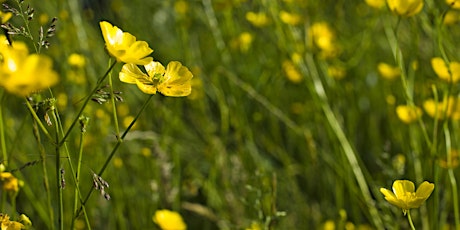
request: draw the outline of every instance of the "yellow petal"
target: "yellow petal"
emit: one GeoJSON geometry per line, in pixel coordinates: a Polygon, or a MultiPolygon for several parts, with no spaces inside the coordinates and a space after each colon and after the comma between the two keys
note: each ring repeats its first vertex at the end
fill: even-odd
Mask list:
{"type": "Polygon", "coordinates": [[[143,83],[140,81],[136,80],[136,84],[140,90],[144,93],[149,94],[156,94],[157,90],[157,89],[154,85],[143,83]]]}
{"type": "Polygon", "coordinates": [[[183,66],[180,62],[172,61],[167,66],[163,81],[158,86],[158,91],[162,93],[163,95],[168,96],[177,96],[175,97],[184,96],[188,96],[191,92],[191,79],[193,78],[193,74],[189,71],[187,67],[183,66]]]}
{"type": "Polygon", "coordinates": [[[426,199],[429,197],[434,189],[434,184],[426,181],[423,182],[423,183],[419,185],[416,192],[416,196],[419,197],[426,199]]]}
{"type": "Polygon", "coordinates": [[[146,71],[149,76],[153,77],[158,74],[160,75],[164,75],[165,71],[165,67],[159,62],[153,61],[144,66],[146,71]]]}
{"type": "Polygon", "coordinates": [[[119,74],[119,80],[126,83],[135,84],[138,79],[149,78],[134,64],[124,64],[121,71],[119,74]]]}
{"type": "Polygon", "coordinates": [[[380,188],[380,192],[383,194],[385,199],[390,203],[394,205],[402,208],[403,204],[395,195],[392,191],[389,190],[384,188],[380,188]]]}
{"type": "Polygon", "coordinates": [[[415,186],[413,182],[408,180],[396,180],[393,184],[392,188],[394,193],[397,198],[405,197],[407,192],[411,193],[415,192],[415,186]]]}

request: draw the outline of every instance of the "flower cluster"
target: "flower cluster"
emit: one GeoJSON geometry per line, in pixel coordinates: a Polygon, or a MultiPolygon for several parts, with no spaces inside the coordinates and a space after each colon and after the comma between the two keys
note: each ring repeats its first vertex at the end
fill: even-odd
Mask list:
{"type": "Polygon", "coordinates": [[[117,59],[117,61],[127,63],[123,66],[119,76],[120,81],[131,84],[136,84],[143,93],[150,94],[156,94],[157,91],[166,96],[176,96],[174,97],[188,96],[191,92],[191,79],[194,77],[187,67],[183,66],[180,62],[174,61],[170,62],[166,68],[159,62],[153,61],[153,57],[148,57],[153,51],[145,41],[137,41],[136,37],[105,21],[99,22],[106,45],[107,50],[111,56],[117,59]],[[144,73],[137,65],[143,65],[147,73],[144,73]]]}

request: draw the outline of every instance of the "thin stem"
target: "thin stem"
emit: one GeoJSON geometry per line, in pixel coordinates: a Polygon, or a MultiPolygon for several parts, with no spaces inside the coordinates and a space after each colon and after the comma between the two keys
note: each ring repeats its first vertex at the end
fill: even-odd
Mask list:
{"type": "MultiPolygon", "coordinates": [[[[112,78],[112,74],[109,74],[108,80],[109,79],[110,92],[112,108],[112,113],[115,126],[116,135],[117,141],[120,141],[120,134],[118,120],[118,116],[116,106],[116,102],[114,94],[112,78]]],[[[110,66],[110,62],[109,60],[109,64],[110,66]]]]}
{"type": "MultiPolygon", "coordinates": [[[[99,176],[103,176],[102,175],[113,157],[117,151],[122,142],[130,130],[138,119],[142,113],[147,107],[147,106],[152,98],[153,98],[153,94],[147,98],[147,99],[133,120],[121,136],[120,139],[115,145],[105,162],[98,174],[99,176]]],[[[79,215],[89,198],[93,191],[94,191],[94,187],[91,187],[91,188],[84,200],[82,201],[81,206],[76,215],[77,216],[79,215]]]]}
{"type": "Polygon", "coordinates": [[[457,184],[455,176],[452,165],[452,150],[450,132],[448,127],[446,123],[444,126],[444,133],[446,144],[447,158],[448,174],[452,189],[452,194],[454,213],[454,219],[456,227],[456,229],[460,229],[460,220],[458,198],[458,193],[457,184]]]}
{"type": "Polygon", "coordinates": [[[408,220],[412,230],[415,230],[415,228],[411,217],[410,210],[407,210],[407,214],[406,212],[408,220]]]}
{"type": "MultiPolygon", "coordinates": [[[[55,147],[56,159],[55,158],[56,175],[56,184],[58,199],[58,225],[60,230],[64,230],[64,223],[63,219],[64,215],[63,204],[63,194],[62,192],[63,188],[61,183],[62,179],[61,168],[61,157],[60,148],[57,144],[55,147]]],[[[55,124],[55,128],[56,128],[55,132],[56,143],[59,143],[59,129],[58,120],[56,114],[52,110],[53,117],[55,124]]]]}
{"type": "Polygon", "coordinates": [[[78,121],[86,106],[91,99],[94,94],[100,87],[105,79],[109,74],[114,67],[117,62],[114,62],[105,73],[98,81],[95,87],[94,88],[86,98],[81,108],[72,122],[70,126],[64,136],[60,141],[58,144],[58,146],[62,146],[67,139],[70,133],[78,121]]]}
{"type": "Polygon", "coordinates": [[[53,141],[54,140],[51,136],[46,128],[36,113],[36,112],[32,107],[29,100],[25,99],[27,108],[28,108],[32,116],[36,123],[49,140],[53,141]]]}
{"type": "MultiPolygon", "coordinates": [[[[24,14],[24,13],[21,2],[18,0],[16,0],[16,2],[18,6],[20,14],[21,17],[24,23],[25,28],[29,39],[31,39],[33,45],[36,52],[36,53],[40,53],[40,51],[38,47],[37,49],[37,44],[35,43],[34,38],[32,35],[29,25],[29,21],[25,15],[24,14]]],[[[26,35],[25,33],[24,35],[26,35]]]]}
{"type": "Polygon", "coordinates": [[[4,166],[7,167],[8,163],[8,159],[5,137],[4,123],[3,114],[3,110],[4,106],[3,105],[4,92],[2,89],[0,99],[0,148],[1,146],[0,150],[2,153],[3,158],[2,161],[4,166]]]}

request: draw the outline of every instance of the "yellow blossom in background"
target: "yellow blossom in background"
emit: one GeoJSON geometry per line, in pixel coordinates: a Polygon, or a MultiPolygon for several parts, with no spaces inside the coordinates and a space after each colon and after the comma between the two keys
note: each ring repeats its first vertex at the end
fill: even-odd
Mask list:
{"type": "Polygon", "coordinates": [[[0,86],[4,87],[8,92],[21,96],[26,96],[32,93],[40,91],[52,86],[58,82],[58,75],[52,68],[53,63],[50,57],[38,54],[33,54],[29,55],[27,48],[24,43],[17,42],[10,46],[1,44],[0,56],[4,60],[0,64],[0,86]]]}
{"type": "Polygon", "coordinates": [[[452,81],[454,83],[460,80],[460,63],[454,61],[450,62],[449,67],[449,69],[447,64],[443,59],[439,57],[436,57],[431,59],[431,64],[433,69],[437,76],[443,80],[450,82],[452,81]]]}
{"type": "Polygon", "coordinates": [[[257,222],[252,222],[250,227],[244,229],[247,230],[262,230],[262,226],[257,222]]]}
{"type": "Polygon", "coordinates": [[[193,77],[192,73],[184,66],[179,62],[173,61],[168,64],[166,68],[159,62],[153,61],[144,66],[147,74],[142,72],[136,64],[126,64],[123,66],[119,76],[120,81],[131,84],[136,84],[141,91],[147,94],[156,94],[157,91],[166,96],[175,96],[173,97],[188,96],[191,92],[191,80],[193,77]]]}
{"type": "Polygon", "coordinates": [[[370,6],[377,9],[383,9],[381,8],[385,7],[385,3],[386,4],[385,0],[365,0],[365,3],[370,6]]]}
{"type": "Polygon", "coordinates": [[[399,67],[390,65],[382,62],[378,64],[377,69],[379,73],[383,78],[391,80],[396,78],[400,76],[401,74],[400,68],[399,67]]]}
{"type": "Polygon", "coordinates": [[[308,31],[308,36],[310,44],[320,49],[323,57],[334,57],[338,54],[339,50],[336,41],[336,37],[334,32],[326,22],[319,22],[312,24],[308,31]]]}
{"type": "Polygon", "coordinates": [[[417,120],[422,114],[422,110],[418,107],[414,106],[400,105],[396,107],[396,112],[399,119],[405,123],[409,124],[417,120]]]}
{"type": "Polygon", "coordinates": [[[298,25],[302,22],[302,18],[301,15],[292,13],[289,13],[285,11],[281,11],[279,16],[281,21],[286,24],[291,25],[293,26],[298,25]]]}
{"type": "Polygon", "coordinates": [[[261,12],[257,13],[253,12],[247,12],[245,16],[247,21],[249,22],[253,25],[257,27],[262,27],[266,26],[270,23],[270,19],[269,18],[265,13],[261,12]]]}
{"type": "Polygon", "coordinates": [[[446,0],[446,3],[450,6],[455,9],[460,9],[460,0],[446,0]]]}
{"type": "Polygon", "coordinates": [[[180,214],[176,212],[164,209],[156,211],[153,217],[153,221],[163,230],[183,230],[187,229],[186,225],[183,220],[180,214]]]}
{"type": "Polygon", "coordinates": [[[345,77],[346,75],[346,69],[344,67],[335,65],[331,65],[333,66],[329,66],[327,70],[329,76],[330,76],[338,80],[339,80],[345,77]]]}
{"type": "Polygon", "coordinates": [[[334,230],[336,229],[335,222],[331,220],[326,220],[328,221],[324,222],[322,229],[323,230],[334,230]]]}
{"type": "Polygon", "coordinates": [[[423,105],[424,109],[429,116],[433,118],[441,119],[445,119],[446,117],[455,120],[459,120],[460,118],[460,100],[454,97],[450,97],[446,100],[444,100],[440,102],[437,102],[432,99],[426,100],[423,105]]]}
{"type": "Polygon", "coordinates": [[[188,12],[189,8],[189,6],[187,2],[188,1],[181,0],[174,2],[174,8],[175,12],[179,14],[184,15],[188,12]]]}
{"type": "Polygon", "coordinates": [[[9,172],[4,172],[0,173],[0,180],[2,183],[2,188],[3,190],[8,192],[17,193],[19,190],[19,180],[15,177],[9,172]]]}
{"type": "Polygon", "coordinates": [[[302,75],[299,71],[298,69],[293,62],[289,60],[285,60],[282,64],[282,67],[284,71],[286,78],[290,81],[294,83],[299,83],[303,80],[303,76],[302,75]]]}
{"type": "Polygon", "coordinates": [[[443,22],[444,25],[452,25],[458,22],[460,18],[460,15],[458,11],[451,10],[447,12],[444,17],[443,22]]]}
{"type": "Polygon", "coordinates": [[[4,24],[14,15],[10,12],[6,12],[0,11],[0,22],[1,22],[0,24],[4,24]]]}
{"type": "Polygon", "coordinates": [[[18,230],[25,229],[25,226],[19,222],[13,221],[10,220],[8,215],[0,213],[0,226],[1,230],[18,230]]]}
{"type": "Polygon", "coordinates": [[[86,60],[84,56],[76,53],[72,53],[68,58],[67,61],[69,65],[75,67],[79,68],[83,68],[86,64],[86,60]]]}
{"type": "Polygon", "coordinates": [[[116,58],[120,62],[137,64],[138,65],[145,65],[153,61],[153,57],[146,57],[154,51],[148,46],[146,41],[137,41],[135,36],[131,35],[130,33],[124,32],[122,30],[106,21],[101,21],[100,26],[107,49],[110,55],[116,58]]]}
{"type": "Polygon", "coordinates": [[[188,95],[188,99],[192,100],[196,100],[200,99],[204,97],[203,82],[201,78],[199,78],[194,77],[191,81],[191,85],[193,89],[193,90],[189,96],[188,95]]]}
{"type": "Polygon", "coordinates": [[[459,154],[458,150],[450,150],[450,153],[448,154],[446,159],[441,159],[439,162],[440,167],[447,169],[450,168],[454,168],[458,167],[459,163],[459,154]]]}
{"type": "Polygon", "coordinates": [[[253,36],[251,33],[247,32],[242,32],[237,38],[235,42],[235,46],[239,48],[242,53],[246,53],[250,48],[252,44],[253,40],[253,36]]]}
{"type": "Polygon", "coordinates": [[[418,14],[423,8],[424,4],[423,0],[387,0],[387,3],[390,10],[395,14],[405,17],[409,17],[418,14]]]}
{"type": "Polygon", "coordinates": [[[415,187],[414,183],[408,180],[397,180],[393,182],[392,191],[385,188],[380,188],[380,192],[384,195],[386,200],[390,203],[402,209],[405,214],[409,209],[418,208],[422,205],[424,201],[428,199],[434,189],[434,184],[426,181],[422,182],[415,192],[415,187]]]}

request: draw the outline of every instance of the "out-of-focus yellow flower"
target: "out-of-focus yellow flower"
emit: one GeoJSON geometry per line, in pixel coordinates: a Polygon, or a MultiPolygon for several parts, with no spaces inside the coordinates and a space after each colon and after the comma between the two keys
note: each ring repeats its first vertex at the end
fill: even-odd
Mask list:
{"type": "Polygon", "coordinates": [[[449,158],[445,159],[441,159],[439,162],[440,167],[448,169],[449,168],[456,168],[459,164],[459,154],[458,150],[450,150],[450,152],[447,157],[449,158]]]}
{"type": "Polygon", "coordinates": [[[392,95],[387,95],[386,98],[386,102],[390,105],[394,105],[396,102],[396,98],[392,95]]]}
{"type": "Polygon", "coordinates": [[[253,25],[257,27],[262,27],[266,26],[270,24],[270,20],[268,16],[263,12],[256,13],[254,12],[247,12],[245,16],[247,21],[249,22],[253,25]]]}
{"type": "Polygon", "coordinates": [[[340,52],[336,43],[336,37],[334,32],[326,22],[318,22],[313,24],[312,24],[308,31],[308,35],[310,43],[314,46],[318,47],[321,51],[323,56],[327,58],[330,57],[334,57],[340,52]]]}
{"type": "Polygon", "coordinates": [[[163,230],[186,230],[187,228],[180,214],[176,212],[164,209],[156,211],[153,217],[153,221],[163,230]]]}
{"type": "Polygon", "coordinates": [[[140,65],[146,65],[154,60],[152,57],[146,57],[154,51],[148,46],[146,41],[137,41],[135,36],[131,35],[130,33],[124,32],[122,30],[106,21],[101,21],[100,26],[107,49],[111,56],[115,57],[119,62],[130,63],[140,65]]]}
{"type": "Polygon", "coordinates": [[[454,83],[460,80],[460,63],[454,61],[450,62],[449,67],[448,69],[447,65],[443,59],[439,57],[436,57],[431,59],[431,61],[432,67],[435,72],[437,76],[443,80],[454,83]]]}
{"type": "Polygon", "coordinates": [[[0,86],[4,87],[8,92],[21,96],[25,96],[52,86],[58,82],[58,75],[52,68],[52,60],[46,56],[38,54],[33,54],[29,55],[26,45],[20,42],[15,42],[12,46],[0,44],[0,56],[3,60],[0,63],[0,86]]]}
{"type": "Polygon", "coordinates": [[[335,222],[331,220],[326,220],[328,221],[324,222],[322,229],[325,230],[335,230],[336,226],[335,227],[335,222]]]}
{"type": "Polygon", "coordinates": [[[385,188],[380,188],[380,192],[384,195],[386,200],[390,203],[402,209],[405,215],[409,209],[418,208],[422,205],[424,201],[428,199],[434,189],[434,184],[424,181],[415,192],[415,187],[414,183],[408,180],[396,180],[393,184],[392,188],[393,192],[385,188]]]}
{"type": "Polygon", "coordinates": [[[181,0],[174,2],[174,8],[175,12],[179,14],[184,15],[188,12],[189,8],[189,6],[187,2],[188,1],[181,0]]]}
{"type": "Polygon", "coordinates": [[[411,123],[417,120],[422,114],[422,110],[418,107],[414,106],[400,105],[396,107],[396,111],[398,118],[402,121],[407,124],[411,123]]]}
{"type": "Polygon", "coordinates": [[[251,33],[247,32],[242,32],[239,36],[232,41],[232,48],[234,48],[239,49],[242,53],[246,53],[250,48],[252,44],[253,40],[253,36],[251,33]]]}
{"type": "Polygon", "coordinates": [[[300,15],[292,13],[289,13],[285,11],[281,11],[279,16],[281,21],[286,24],[291,25],[293,26],[298,25],[302,22],[302,18],[300,15]]]}
{"type": "Polygon", "coordinates": [[[299,83],[303,80],[303,76],[302,75],[299,71],[298,69],[293,62],[289,60],[285,60],[282,64],[282,67],[288,80],[294,83],[299,83]]]}
{"type": "Polygon", "coordinates": [[[0,180],[2,183],[2,189],[9,192],[16,193],[19,191],[19,180],[15,177],[9,172],[3,172],[1,173],[0,174],[0,180]]]}
{"type": "Polygon", "coordinates": [[[329,76],[330,76],[338,80],[343,79],[346,75],[346,69],[344,67],[336,65],[331,65],[333,66],[329,66],[327,70],[329,76]]]}
{"type": "Polygon", "coordinates": [[[455,9],[460,9],[460,0],[446,0],[446,3],[450,6],[455,9]]]}
{"type": "Polygon", "coordinates": [[[426,112],[429,116],[433,118],[442,119],[449,118],[453,120],[459,120],[460,118],[460,100],[454,97],[450,97],[446,100],[444,100],[440,102],[437,102],[432,99],[426,100],[423,105],[424,108],[426,112]]]}
{"type": "Polygon", "coordinates": [[[157,91],[166,96],[175,96],[173,97],[188,96],[191,92],[191,80],[193,77],[192,73],[184,66],[179,62],[173,61],[168,64],[166,68],[160,63],[155,61],[153,61],[144,66],[147,74],[142,72],[136,64],[124,64],[118,78],[123,82],[131,84],[136,84],[141,91],[147,94],[156,94],[157,91]]]}
{"type": "Polygon", "coordinates": [[[6,214],[4,214],[0,213],[0,224],[1,230],[18,230],[25,229],[25,226],[22,224],[18,222],[9,220],[9,216],[6,214]]]}
{"type": "Polygon", "coordinates": [[[31,225],[32,227],[32,223],[28,216],[24,214],[22,214],[18,217],[20,218],[18,219],[20,223],[24,225],[25,229],[28,229],[31,225]]]}
{"type": "Polygon", "coordinates": [[[401,16],[405,17],[409,17],[415,15],[420,12],[423,8],[424,4],[423,0],[387,0],[387,3],[390,10],[394,13],[401,16]]]}
{"type": "Polygon", "coordinates": [[[0,24],[4,24],[14,15],[10,12],[4,12],[0,11],[0,22],[1,22],[0,24]]]}
{"type": "Polygon", "coordinates": [[[378,64],[377,69],[379,73],[383,78],[387,79],[392,80],[400,76],[401,74],[400,68],[399,67],[390,65],[382,62],[378,64]]]}
{"type": "Polygon", "coordinates": [[[261,225],[257,222],[252,222],[250,227],[244,229],[247,230],[262,230],[262,229],[261,225]]]}
{"type": "Polygon", "coordinates": [[[71,66],[79,68],[83,68],[86,64],[86,60],[84,56],[76,53],[72,53],[68,58],[67,63],[71,66]]]}
{"type": "Polygon", "coordinates": [[[452,25],[458,22],[460,18],[460,16],[459,12],[453,10],[449,10],[445,15],[443,20],[443,24],[446,25],[452,25]]]}
{"type": "Polygon", "coordinates": [[[381,8],[385,7],[385,0],[365,0],[365,3],[370,6],[377,9],[383,9],[381,8]]]}

